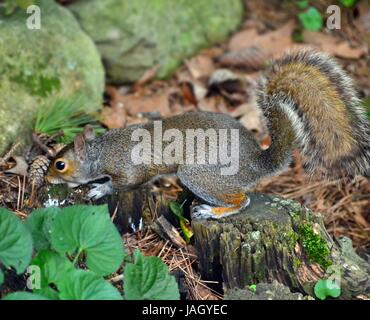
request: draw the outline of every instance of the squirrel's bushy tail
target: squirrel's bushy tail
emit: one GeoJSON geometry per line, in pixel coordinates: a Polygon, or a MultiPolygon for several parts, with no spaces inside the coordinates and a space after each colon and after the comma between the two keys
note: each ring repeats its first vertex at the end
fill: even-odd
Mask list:
{"type": "Polygon", "coordinates": [[[349,175],[362,174],[366,176],[370,176],[370,132],[368,119],[357,95],[352,81],[335,61],[325,54],[308,49],[289,54],[274,62],[260,83],[258,102],[265,116],[272,140],[271,146],[266,152],[272,170],[279,170],[286,166],[292,150],[297,145],[301,150],[306,169],[312,171],[318,167],[322,167],[331,173],[343,171],[349,175]]]}

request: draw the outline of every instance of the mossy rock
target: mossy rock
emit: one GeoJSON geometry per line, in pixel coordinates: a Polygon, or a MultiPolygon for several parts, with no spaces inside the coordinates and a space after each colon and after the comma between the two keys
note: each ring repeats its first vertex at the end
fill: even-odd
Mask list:
{"type": "Polygon", "coordinates": [[[104,71],[99,54],[90,38],[82,31],[73,15],[66,9],[50,0],[40,0],[35,3],[40,6],[41,14],[41,29],[27,29],[27,22],[28,14],[21,9],[17,9],[14,13],[9,16],[4,15],[4,8],[0,6],[0,132],[0,154],[14,141],[27,137],[33,125],[36,111],[39,107],[46,104],[57,95],[66,98],[79,93],[87,98],[87,112],[97,110],[101,107],[104,84],[104,71]]]}
{"type": "Polygon", "coordinates": [[[226,39],[230,32],[236,29],[242,20],[243,12],[243,5],[241,0],[200,0],[196,1],[182,0],[157,0],[153,1],[141,0],[130,1],[112,0],[81,0],[69,6],[80,22],[81,26],[93,39],[102,55],[106,68],[109,80],[114,83],[133,82],[140,78],[145,71],[158,64],[160,68],[157,74],[159,78],[166,77],[175,71],[185,58],[192,55],[201,49],[226,39]]]}

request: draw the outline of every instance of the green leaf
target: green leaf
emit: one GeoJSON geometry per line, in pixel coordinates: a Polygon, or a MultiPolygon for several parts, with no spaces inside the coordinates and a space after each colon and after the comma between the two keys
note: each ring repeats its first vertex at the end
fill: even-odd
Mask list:
{"type": "Polygon", "coordinates": [[[26,292],[13,292],[15,293],[11,293],[4,297],[2,300],[47,300],[49,299],[45,297],[37,294],[26,292]]]}
{"type": "Polygon", "coordinates": [[[26,227],[30,230],[33,238],[35,250],[39,251],[51,248],[51,233],[52,225],[56,216],[62,209],[55,207],[50,207],[48,208],[38,209],[33,211],[27,219],[25,223],[26,227]]]}
{"type": "MultiPolygon", "coordinates": [[[[41,272],[41,288],[45,288],[52,284],[57,284],[60,279],[64,274],[64,273],[68,272],[73,269],[72,263],[64,256],[62,256],[55,252],[47,250],[39,252],[36,257],[32,260],[31,265],[39,267],[41,272]]],[[[33,290],[37,293],[39,291],[33,290]]]]}
{"type": "Polygon", "coordinates": [[[35,294],[41,295],[41,296],[45,297],[50,300],[59,300],[59,292],[56,290],[50,287],[46,287],[38,290],[34,290],[35,294]]]}
{"type": "Polygon", "coordinates": [[[122,300],[122,297],[117,289],[112,285],[97,275],[90,271],[78,270],[74,270],[70,272],[65,274],[57,286],[60,292],[60,299],[65,300],[122,300]]]}
{"type": "Polygon", "coordinates": [[[33,4],[35,2],[32,0],[16,0],[17,5],[22,9],[26,10],[29,6],[33,4]]]}
{"type": "Polygon", "coordinates": [[[297,6],[301,9],[305,9],[308,8],[309,4],[309,1],[307,0],[300,0],[296,2],[297,6]]]}
{"type": "Polygon", "coordinates": [[[339,0],[339,1],[342,5],[346,7],[350,7],[354,6],[357,2],[357,0],[339,0]]]}
{"type": "Polygon", "coordinates": [[[125,298],[129,300],[142,300],[146,299],[151,300],[179,300],[179,292],[177,284],[174,277],[170,275],[167,266],[162,262],[160,258],[152,256],[143,256],[139,251],[135,251],[135,264],[129,263],[124,267],[124,286],[125,298]]]}
{"type": "Polygon", "coordinates": [[[51,239],[53,248],[61,254],[67,253],[71,255],[77,253],[77,255],[82,253],[86,254],[86,264],[91,270],[100,275],[107,275],[112,273],[120,267],[124,257],[123,242],[117,230],[110,219],[107,206],[95,206],[77,205],[69,207],[63,209],[61,213],[57,215],[52,227],[52,234],[51,239]]]}
{"type": "Polygon", "coordinates": [[[248,287],[253,293],[256,293],[256,290],[257,288],[255,284],[253,284],[248,287]]]}
{"type": "Polygon", "coordinates": [[[316,283],[314,288],[314,292],[317,298],[324,300],[329,296],[335,298],[339,297],[341,293],[341,289],[337,282],[329,279],[325,280],[321,279],[316,283]]]}
{"type": "Polygon", "coordinates": [[[311,31],[318,31],[322,28],[323,24],[323,19],[320,13],[316,8],[313,7],[309,7],[305,12],[298,14],[299,19],[305,29],[311,31]]]}
{"type": "Polygon", "coordinates": [[[4,281],[4,275],[2,271],[0,269],[0,286],[4,281]]]}
{"type": "Polygon", "coordinates": [[[169,201],[168,205],[170,209],[170,210],[176,217],[179,221],[186,220],[184,221],[189,222],[184,216],[183,212],[183,208],[181,204],[175,201],[169,201]]]}
{"type": "Polygon", "coordinates": [[[14,267],[18,274],[23,273],[28,265],[31,259],[33,245],[32,244],[32,238],[30,233],[17,216],[13,213],[3,208],[0,208],[0,262],[7,268],[14,267]]]}
{"type": "Polygon", "coordinates": [[[175,215],[178,220],[186,242],[189,243],[193,235],[193,233],[189,220],[184,217],[184,214],[182,205],[177,202],[173,201],[169,201],[168,205],[170,209],[171,212],[175,215]]]}

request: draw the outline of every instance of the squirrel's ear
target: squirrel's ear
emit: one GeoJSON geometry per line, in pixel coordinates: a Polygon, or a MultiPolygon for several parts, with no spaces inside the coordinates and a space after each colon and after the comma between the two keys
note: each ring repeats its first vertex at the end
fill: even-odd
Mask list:
{"type": "Polygon", "coordinates": [[[74,150],[76,155],[78,159],[82,161],[85,159],[86,153],[86,142],[84,136],[80,134],[77,134],[74,140],[74,150]]]}
{"type": "Polygon", "coordinates": [[[93,127],[91,125],[87,124],[87,126],[86,124],[83,131],[83,135],[85,139],[86,140],[93,140],[95,137],[95,133],[93,127]]]}

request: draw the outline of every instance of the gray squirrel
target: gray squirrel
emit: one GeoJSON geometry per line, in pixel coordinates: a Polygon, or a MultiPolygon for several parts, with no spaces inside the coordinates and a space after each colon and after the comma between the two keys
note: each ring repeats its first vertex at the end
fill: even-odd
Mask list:
{"type": "MultiPolygon", "coordinates": [[[[239,132],[239,166],[237,174],[227,175],[220,174],[220,164],[188,164],[181,162],[169,164],[153,163],[134,165],[131,156],[137,142],[131,140],[135,130],[144,129],[153,134],[154,122],[111,130],[101,136],[95,137],[91,127],[86,127],[83,134],[76,136],[74,142],[61,150],[52,162],[46,179],[51,183],[67,183],[73,187],[105,177],[109,177],[109,182],[95,186],[89,193],[90,198],[97,198],[110,193],[115,189],[131,189],[136,188],[164,174],[176,174],[182,183],[199,198],[208,203],[194,208],[193,218],[221,218],[237,212],[249,204],[248,190],[258,183],[263,177],[277,174],[289,165],[293,148],[298,147],[303,155],[305,168],[310,171],[320,168],[330,171],[344,170],[349,175],[361,174],[366,176],[370,175],[370,133],[368,120],[355,91],[352,81],[334,60],[326,55],[312,50],[301,50],[294,53],[288,54],[273,62],[260,82],[258,93],[258,104],[264,116],[272,141],[270,146],[266,151],[261,149],[250,132],[242,126],[240,122],[225,114],[201,112],[191,112],[163,119],[162,130],[176,129],[183,133],[190,129],[216,130],[235,129],[239,132]]],[[[207,143],[208,153],[213,150],[207,143]]]]}

